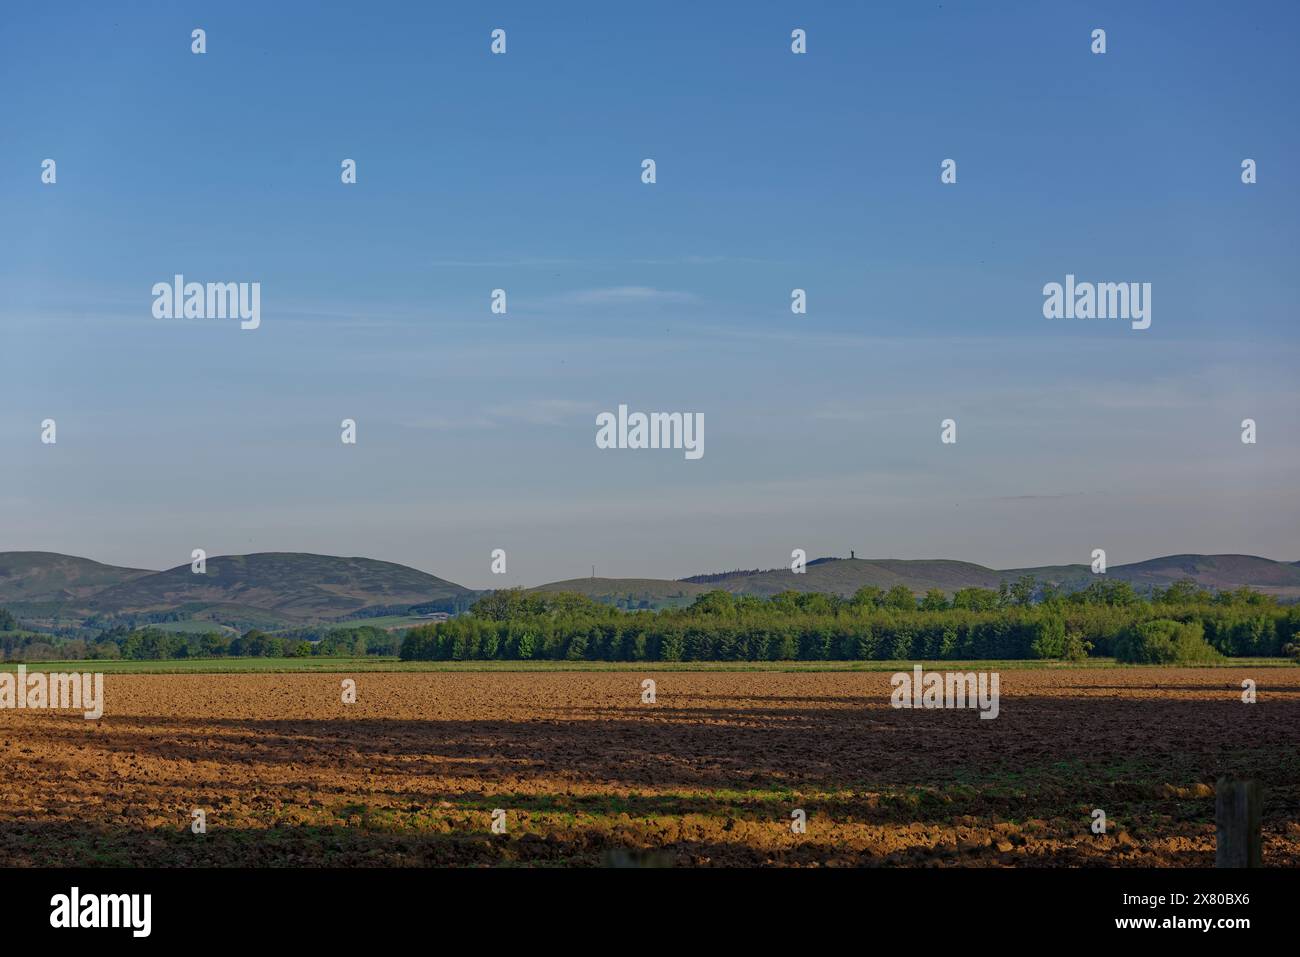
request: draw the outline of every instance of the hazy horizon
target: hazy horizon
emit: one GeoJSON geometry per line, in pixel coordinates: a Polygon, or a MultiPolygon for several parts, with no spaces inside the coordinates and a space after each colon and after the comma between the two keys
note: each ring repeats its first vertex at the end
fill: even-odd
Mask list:
{"type": "MultiPolygon", "coordinates": [[[[249,553],[209,554],[205,556],[209,562],[228,557],[246,557],[257,554],[308,554],[322,557],[371,560],[402,565],[475,590],[485,590],[512,587],[530,587],[562,581],[590,578],[591,574],[547,578],[531,582],[518,582],[515,575],[489,575],[485,584],[475,584],[450,577],[434,567],[425,567],[395,560],[381,555],[359,555],[342,553],[294,552],[280,549],[249,553]]],[[[737,564],[683,574],[647,575],[605,575],[597,565],[595,578],[612,579],[679,581],[699,575],[716,574],[749,569],[772,571],[790,567],[788,562],[783,565],[737,564]]],[[[141,564],[105,562],[92,555],[33,548],[0,549],[0,555],[25,552],[54,554],[91,560],[107,565],[143,571],[164,572],[190,565],[190,560],[171,565],[141,564]]],[[[927,556],[915,558],[899,558],[892,556],[875,556],[820,554],[808,553],[808,564],[826,560],[893,561],[969,561],[947,556],[927,556]]],[[[1245,555],[1285,564],[1295,564],[1299,560],[1241,553],[1211,552],[1183,552],[1149,556],[1108,563],[1108,567],[1116,567],[1185,554],[1220,557],[1245,555]]],[[[995,571],[1017,571],[1022,569],[1074,565],[1088,567],[1088,561],[1045,561],[1003,566],[983,566],[995,571]]]]}

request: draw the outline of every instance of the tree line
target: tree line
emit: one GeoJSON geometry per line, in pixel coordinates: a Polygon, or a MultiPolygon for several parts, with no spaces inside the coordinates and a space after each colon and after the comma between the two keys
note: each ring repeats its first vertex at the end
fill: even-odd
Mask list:
{"type": "Polygon", "coordinates": [[[710,590],[685,608],[627,611],[573,593],[500,590],[478,599],[465,613],[446,622],[412,628],[403,637],[372,625],[316,626],[273,634],[253,628],[236,635],[221,632],[181,633],[151,626],[110,625],[88,640],[23,630],[16,617],[0,607],[0,652],[6,660],[113,659],[145,660],[228,657],[399,656],[406,660],[695,661],[1049,659],[1081,660],[1090,656],[1149,663],[1213,661],[1223,657],[1300,657],[1300,610],[1247,588],[1211,593],[1187,579],[1140,596],[1128,582],[1104,579],[1069,594],[1026,577],[995,589],[963,588],[950,597],[935,589],[919,597],[902,585],[886,590],[867,586],[850,596],[789,591],[766,598],[710,590]]]}
{"type": "Polygon", "coordinates": [[[572,593],[498,591],[480,599],[458,618],[408,630],[400,645],[404,660],[696,661],[1066,659],[1113,657],[1132,662],[1203,662],[1225,657],[1294,655],[1300,642],[1300,608],[1279,605],[1274,599],[1249,589],[1211,593],[1186,580],[1140,596],[1127,581],[1103,579],[1069,594],[1026,577],[996,589],[964,588],[950,597],[935,589],[918,598],[903,585],[886,590],[865,586],[852,596],[790,591],[764,598],[715,590],[699,596],[688,608],[627,612],[572,593]]]}
{"type": "MultiPolygon", "coordinates": [[[[180,633],[151,626],[132,628],[125,625],[116,625],[105,629],[94,639],[65,639],[49,634],[0,628],[0,652],[5,660],[149,660],[238,657],[340,657],[395,656],[399,651],[401,637],[374,626],[345,626],[272,634],[256,629],[233,635],[224,632],[180,633]]],[[[0,614],[0,626],[7,620],[0,614]]]]}

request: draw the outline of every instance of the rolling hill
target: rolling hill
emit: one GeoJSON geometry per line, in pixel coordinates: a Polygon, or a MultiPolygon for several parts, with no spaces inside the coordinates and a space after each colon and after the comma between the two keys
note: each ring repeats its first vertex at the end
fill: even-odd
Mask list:
{"type": "Polygon", "coordinates": [[[78,557],[48,552],[28,551],[0,552],[0,604],[39,603],[64,603],[86,598],[109,587],[125,583],[155,573],[149,570],[113,566],[78,557]]]}
{"type": "MultiPolygon", "coordinates": [[[[935,587],[949,595],[964,587],[998,588],[1002,581],[1012,582],[1027,574],[1073,591],[1085,587],[1096,578],[1086,564],[1029,567],[999,570],[972,563],[949,560],[880,560],[823,558],[808,563],[806,573],[797,576],[787,568],[704,575],[678,581],[645,579],[578,579],[539,586],[538,590],[570,590],[605,602],[631,595],[653,607],[680,604],[688,596],[714,589],[765,597],[787,590],[852,595],[859,587],[874,586],[886,590],[900,583],[919,595],[935,587]]],[[[1150,587],[1163,587],[1187,577],[1212,590],[1224,590],[1247,586],[1285,600],[1300,600],[1300,565],[1244,555],[1177,555],[1109,567],[1107,577],[1131,582],[1141,592],[1150,587]]]]}
{"type": "MultiPolygon", "coordinates": [[[[1245,586],[1285,600],[1300,600],[1300,567],[1295,563],[1279,562],[1254,556],[1230,554],[1213,555],[1181,554],[1110,567],[1107,576],[1128,581],[1141,593],[1152,587],[1166,587],[1179,579],[1190,579],[1209,590],[1229,590],[1245,586]]],[[[1038,579],[1053,582],[1071,590],[1086,587],[1094,577],[1088,565],[1078,564],[1007,570],[1000,573],[1011,578],[1024,574],[1034,574],[1038,579]]]]}
{"type": "Polygon", "coordinates": [[[697,596],[711,590],[717,586],[699,584],[683,581],[644,579],[579,578],[544,584],[528,591],[572,592],[584,595],[595,601],[632,608],[645,607],[656,608],[689,604],[697,596]]]}
{"type": "Polygon", "coordinates": [[[1300,566],[1296,563],[1276,562],[1254,556],[1230,554],[1212,555],[1184,554],[1163,557],[1120,566],[1125,577],[1137,586],[1163,584],[1182,578],[1190,578],[1205,587],[1222,590],[1245,586],[1281,597],[1300,597],[1300,566]]]}
{"type": "MultiPolygon", "coordinates": [[[[268,629],[377,616],[463,610],[482,593],[400,564],[356,557],[349,558],[300,553],[263,553],[209,558],[206,575],[195,575],[187,564],[160,572],[107,565],[82,558],[45,552],[0,552],[0,603],[28,621],[65,622],[181,612],[186,620],[268,629]]],[[[1087,565],[1077,564],[999,570],[963,561],[823,558],[808,563],[806,574],[795,575],[787,568],[716,573],[683,580],[583,578],[542,584],[531,591],[576,591],[595,600],[634,609],[682,606],[713,589],[765,597],[787,590],[828,592],[848,596],[866,584],[886,590],[900,584],[919,595],[933,588],[949,594],[966,587],[995,588],[1027,574],[1076,590],[1096,579],[1087,565]]],[[[1131,581],[1140,592],[1188,577],[1213,591],[1249,586],[1287,601],[1300,600],[1300,563],[1279,562],[1248,555],[1187,555],[1167,556],[1109,568],[1107,577],[1131,581]]]]}
{"type": "Polygon", "coordinates": [[[796,575],[788,567],[724,579],[711,585],[738,594],[750,594],[766,597],[786,590],[809,591],[850,595],[862,586],[875,586],[887,590],[896,585],[905,585],[918,594],[935,587],[948,593],[966,587],[996,588],[1005,574],[976,564],[947,560],[915,560],[821,559],[809,563],[804,574],[796,575]]]}
{"type": "Polygon", "coordinates": [[[356,557],[347,558],[299,553],[261,553],[238,556],[221,556],[207,559],[206,574],[194,574],[188,564],[114,585],[94,594],[84,605],[87,612],[105,614],[181,609],[193,612],[224,605],[228,614],[219,617],[238,618],[238,609],[256,609],[288,620],[313,621],[340,619],[371,611],[403,611],[414,606],[430,606],[430,610],[445,610],[470,601],[476,592],[404,565],[356,557]]]}
{"type": "Polygon", "coordinates": [[[404,613],[414,606],[426,611],[460,610],[471,601],[478,592],[402,565],[364,558],[348,558],[300,553],[266,553],[208,558],[205,575],[194,574],[188,564],[163,571],[121,568],[76,557],[44,552],[0,552],[0,604],[28,617],[68,620],[179,611],[198,620],[268,628],[314,621],[329,621],[382,613],[404,613]]]}

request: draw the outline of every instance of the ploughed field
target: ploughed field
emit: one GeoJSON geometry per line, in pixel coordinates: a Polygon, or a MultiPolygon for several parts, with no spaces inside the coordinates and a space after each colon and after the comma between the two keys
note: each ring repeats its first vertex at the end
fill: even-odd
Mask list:
{"type": "Polygon", "coordinates": [[[356,673],[356,703],[341,702],[341,674],[106,675],[104,718],[90,722],[71,712],[0,710],[0,865],[747,865],[1206,866],[1214,864],[1214,781],[1225,773],[1264,783],[1264,864],[1300,867],[1300,668],[1003,670],[998,718],[981,721],[977,711],[893,709],[889,673],[664,672],[356,673]],[[1258,682],[1258,703],[1241,703],[1242,678],[1258,682]],[[1108,833],[1092,834],[1093,809],[1106,811],[1108,833]],[[656,704],[642,703],[641,680],[656,681],[656,704]],[[206,812],[206,834],[190,831],[195,808],[206,812]],[[493,810],[504,809],[505,834],[492,834],[493,810]],[[806,833],[793,833],[791,812],[806,812],[806,833]]]}

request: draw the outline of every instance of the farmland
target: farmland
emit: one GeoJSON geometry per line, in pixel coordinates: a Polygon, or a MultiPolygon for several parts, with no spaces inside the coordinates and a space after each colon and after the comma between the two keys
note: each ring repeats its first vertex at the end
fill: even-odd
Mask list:
{"type": "Polygon", "coordinates": [[[66,712],[0,709],[0,860],[9,865],[587,865],[630,862],[674,865],[1187,866],[1214,862],[1214,781],[1223,774],[1257,778],[1265,786],[1265,864],[1300,866],[1300,668],[1239,661],[1208,668],[1024,666],[1002,668],[999,718],[983,721],[971,710],[893,710],[887,662],[860,662],[852,672],[831,662],[733,663],[728,670],[698,666],[539,667],[544,663],[360,662],[308,659],[300,673],[242,668],[242,673],[184,673],[201,662],[70,662],[105,673],[105,717],[94,722],[66,712]],[[1094,808],[1106,811],[1107,834],[1090,832],[1094,808]],[[1257,682],[1258,702],[1241,702],[1241,681],[1257,682]],[[356,680],[356,703],[341,701],[341,680],[356,680]],[[791,812],[806,811],[807,833],[792,833],[791,812]],[[490,832],[495,809],[505,810],[506,833],[490,832]],[[656,681],[655,702],[641,701],[644,678],[656,681]],[[195,809],[204,811],[207,833],[191,833],[195,809]],[[154,664],[174,673],[130,673],[154,664]]]}
{"type": "MultiPolygon", "coordinates": [[[[389,672],[419,673],[428,672],[542,673],[559,672],[623,672],[633,667],[639,675],[663,672],[893,672],[910,670],[918,662],[928,669],[980,670],[1145,668],[1119,662],[1113,658],[1089,658],[1077,663],[1026,659],[976,660],[760,661],[707,661],[638,663],[595,661],[497,660],[446,661],[402,660],[391,656],[341,657],[328,656],[301,658],[275,657],[58,660],[25,663],[28,671],[82,671],[90,669],[108,674],[197,674],[314,672],[318,673],[389,672]]],[[[1251,657],[1198,664],[1195,668],[1294,667],[1294,662],[1287,658],[1251,657]]],[[[13,671],[19,666],[14,662],[0,662],[0,671],[13,671]]]]}

